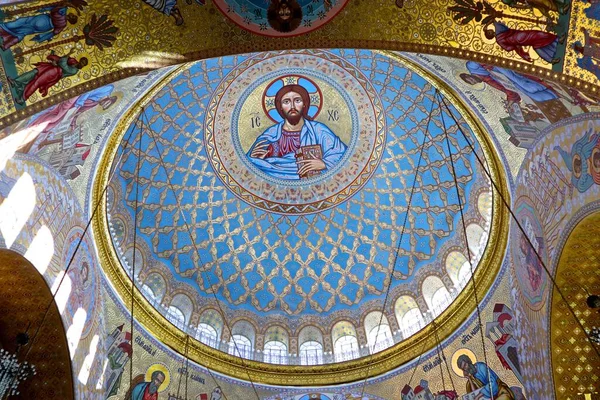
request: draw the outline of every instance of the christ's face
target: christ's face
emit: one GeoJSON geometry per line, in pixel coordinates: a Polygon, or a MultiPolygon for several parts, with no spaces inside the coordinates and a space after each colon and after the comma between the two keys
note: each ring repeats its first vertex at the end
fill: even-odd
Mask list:
{"type": "Polygon", "coordinates": [[[281,106],[285,119],[291,123],[291,124],[296,125],[300,121],[304,107],[304,103],[301,96],[297,93],[292,91],[284,95],[281,100],[281,106]]]}
{"type": "Polygon", "coordinates": [[[291,18],[291,10],[287,4],[282,4],[278,10],[278,15],[280,19],[285,21],[291,18]]]}

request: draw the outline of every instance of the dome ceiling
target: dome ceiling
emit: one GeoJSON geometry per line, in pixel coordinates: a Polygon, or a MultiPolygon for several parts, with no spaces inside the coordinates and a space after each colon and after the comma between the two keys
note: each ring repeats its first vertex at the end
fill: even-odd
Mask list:
{"type": "MultiPolygon", "coordinates": [[[[311,322],[325,331],[342,318],[358,326],[369,311],[410,306],[426,311],[436,291],[445,286],[449,302],[465,284],[466,246],[460,223],[459,205],[444,130],[446,124],[465,213],[471,251],[477,262],[486,246],[491,217],[490,186],[470,148],[448,112],[441,113],[436,87],[405,60],[390,54],[360,50],[304,51],[265,53],[216,58],[187,65],[167,78],[145,101],[142,120],[131,118],[121,123],[123,140],[115,158],[119,163],[110,183],[108,214],[111,236],[122,264],[131,275],[135,214],[137,205],[136,276],[145,296],[159,311],[168,314],[169,305],[175,304],[188,322],[208,308],[247,319],[257,326],[279,323],[291,330],[311,322]],[[302,93],[306,111],[301,136],[314,136],[296,145],[295,154],[274,154],[273,146],[289,146],[281,140],[293,116],[277,109],[279,92],[302,93]],[[303,156],[310,156],[316,142],[324,165],[303,178],[298,166],[303,156]],[[138,146],[141,146],[138,200],[136,204],[138,146]],[[263,147],[272,153],[260,158],[263,147]],[[388,294],[389,275],[394,271],[388,294]],[[126,152],[120,156],[129,137],[126,152]]],[[[451,105],[453,112],[479,153],[483,152],[463,116],[451,105]]],[[[437,316],[444,308],[431,312],[437,316]]]]}

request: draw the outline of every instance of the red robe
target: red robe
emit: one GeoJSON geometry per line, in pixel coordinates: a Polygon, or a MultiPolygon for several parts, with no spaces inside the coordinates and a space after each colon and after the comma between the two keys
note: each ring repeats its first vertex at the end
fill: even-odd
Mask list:
{"type": "Polygon", "coordinates": [[[508,52],[515,51],[524,59],[528,61],[532,61],[529,55],[523,48],[525,46],[530,46],[534,49],[539,49],[551,45],[557,38],[556,34],[535,30],[517,30],[508,28],[496,34],[496,40],[499,45],[508,52]]]}
{"type": "MultiPolygon", "coordinates": [[[[60,81],[63,76],[63,70],[58,66],[48,62],[39,62],[35,64],[35,66],[38,72],[34,79],[33,79],[26,85],[23,96],[24,99],[28,99],[34,93],[39,89],[40,92],[43,98],[48,94],[48,89],[60,81]]],[[[75,58],[69,57],[67,61],[67,65],[74,66],[79,62],[75,58]]],[[[49,61],[58,62],[61,57],[54,55],[50,55],[46,57],[49,61]]]]}
{"type": "Polygon", "coordinates": [[[149,392],[150,385],[147,385],[146,390],[145,388],[142,400],[157,400],[158,398],[158,392],[151,394],[149,392]]]}

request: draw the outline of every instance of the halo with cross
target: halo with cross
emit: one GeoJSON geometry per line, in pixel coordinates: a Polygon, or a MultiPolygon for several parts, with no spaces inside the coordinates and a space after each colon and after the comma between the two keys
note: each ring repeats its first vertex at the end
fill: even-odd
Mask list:
{"type": "Polygon", "coordinates": [[[263,109],[268,118],[277,123],[283,121],[283,119],[276,108],[275,101],[275,97],[278,91],[283,87],[289,85],[299,85],[306,89],[310,97],[310,106],[308,110],[308,115],[313,119],[317,117],[321,110],[323,102],[322,99],[322,93],[318,85],[310,79],[304,76],[291,74],[287,75],[281,76],[271,82],[265,89],[263,96],[263,109]]]}

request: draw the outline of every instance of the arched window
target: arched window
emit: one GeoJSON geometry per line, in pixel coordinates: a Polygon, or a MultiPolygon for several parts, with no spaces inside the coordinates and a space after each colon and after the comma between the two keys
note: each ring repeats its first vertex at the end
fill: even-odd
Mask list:
{"type": "Polygon", "coordinates": [[[340,362],[358,358],[360,355],[359,347],[357,339],[355,336],[345,335],[336,340],[334,347],[335,358],[336,362],[340,362]]]}
{"type": "Polygon", "coordinates": [[[419,309],[417,308],[413,308],[405,313],[402,318],[400,322],[400,328],[405,339],[417,332],[425,325],[423,317],[419,309]]]}
{"type": "Polygon", "coordinates": [[[247,321],[241,320],[234,323],[231,329],[232,336],[229,345],[229,354],[249,359],[253,359],[254,346],[255,340],[255,330],[253,325],[247,321]]]}
{"type": "Polygon", "coordinates": [[[183,317],[183,324],[185,325],[189,323],[192,313],[194,307],[192,302],[188,296],[184,294],[180,293],[174,296],[169,305],[177,309],[182,313],[183,317]]]}
{"type": "Polygon", "coordinates": [[[467,226],[466,229],[468,241],[469,248],[471,252],[473,259],[478,262],[485,249],[487,242],[488,234],[483,228],[476,224],[472,223],[467,226]]]}
{"type": "Polygon", "coordinates": [[[372,354],[391,346],[393,343],[392,333],[388,321],[387,317],[378,311],[373,311],[366,315],[364,323],[369,345],[369,349],[372,354]]]}
{"type": "Polygon", "coordinates": [[[445,310],[452,300],[449,292],[440,278],[432,275],[425,278],[422,284],[422,291],[423,297],[433,317],[436,316],[445,310]]]}
{"type": "Polygon", "coordinates": [[[432,297],[431,302],[432,310],[435,315],[439,315],[449,306],[452,301],[452,299],[449,293],[445,287],[441,287],[436,291],[432,297]]]}
{"type": "Polygon", "coordinates": [[[306,341],[300,345],[300,357],[301,365],[318,365],[323,363],[323,348],[322,344],[316,341],[306,341]]]}
{"type": "Polygon", "coordinates": [[[248,359],[252,359],[253,348],[251,340],[247,337],[239,334],[234,334],[229,344],[229,354],[240,357],[248,359]]]}
{"type": "Polygon", "coordinates": [[[426,324],[414,298],[406,295],[398,298],[395,304],[395,313],[404,340],[421,329],[426,324]]]}
{"type": "Polygon", "coordinates": [[[176,326],[182,330],[185,326],[186,322],[185,317],[182,311],[178,308],[174,306],[170,306],[167,311],[168,311],[167,316],[168,320],[174,324],[176,326]]]}
{"type": "Polygon", "coordinates": [[[300,330],[298,337],[298,342],[300,345],[299,352],[301,365],[314,365],[323,363],[323,336],[321,330],[315,326],[306,326],[300,330]]]}
{"type": "Polygon", "coordinates": [[[385,349],[389,347],[393,344],[392,334],[389,325],[383,325],[383,324],[373,328],[368,335],[369,348],[371,353],[375,353],[385,349]]]}
{"type": "Polygon", "coordinates": [[[148,300],[153,303],[153,306],[161,301],[166,291],[166,284],[162,276],[157,273],[151,273],[146,279],[142,287],[142,291],[148,300]]]}
{"type": "Polygon", "coordinates": [[[288,354],[287,351],[287,347],[285,343],[278,341],[270,341],[265,343],[264,347],[263,356],[264,354],[263,360],[264,362],[276,364],[287,364],[287,358],[288,354]]]}
{"type": "Polygon", "coordinates": [[[463,271],[464,264],[467,263],[467,268],[469,268],[468,261],[466,257],[462,252],[456,251],[452,251],[447,255],[445,263],[447,273],[456,288],[461,288],[465,286],[461,280],[461,275],[463,271]]]}
{"type": "Polygon", "coordinates": [[[360,354],[356,331],[354,325],[348,321],[339,321],[333,326],[332,333],[332,340],[334,344],[335,361],[338,362],[358,358],[360,354]]]}
{"type": "Polygon", "coordinates": [[[211,309],[206,309],[200,316],[199,322],[195,337],[203,343],[213,347],[218,347],[223,325],[223,321],[221,315],[217,310],[211,309]]]}
{"type": "Polygon", "coordinates": [[[196,338],[203,343],[208,345],[212,347],[217,347],[218,342],[218,338],[217,331],[212,326],[205,323],[199,323],[196,334],[196,338]]]}

